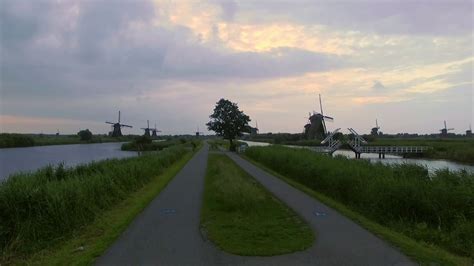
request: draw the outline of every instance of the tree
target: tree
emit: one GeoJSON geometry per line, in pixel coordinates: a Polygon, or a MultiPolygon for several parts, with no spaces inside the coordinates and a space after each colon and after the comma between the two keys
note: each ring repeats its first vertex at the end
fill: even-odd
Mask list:
{"type": "Polygon", "coordinates": [[[77,133],[77,135],[79,135],[81,141],[90,141],[92,138],[92,132],[88,129],[84,130],[82,130],[77,133]]]}
{"type": "Polygon", "coordinates": [[[211,120],[206,124],[209,130],[215,131],[217,135],[229,140],[230,146],[230,151],[235,151],[235,146],[233,141],[236,137],[241,136],[243,132],[247,132],[249,128],[248,122],[250,122],[250,118],[241,111],[239,109],[237,104],[225,99],[220,99],[216,104],[214,111],[212,115],[210,115],[211,120]]]}

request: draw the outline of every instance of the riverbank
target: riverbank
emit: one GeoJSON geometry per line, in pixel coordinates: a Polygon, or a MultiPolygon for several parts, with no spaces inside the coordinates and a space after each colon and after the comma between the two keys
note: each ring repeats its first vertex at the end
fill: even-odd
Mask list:
{"type": "Polygon", "coordinates": [[[395,241],[388,239],[402,248],[405,252],[421,261],[445,264],[457,264],[471,260],[474,256],[474,203],[474,176],[463,173],[451,173],[443,170],[430,178],[425,168],[413,166],[385,166],[364,161],[356,161],[343,158],[332,158],[316,154],[310,151],[274,146],[269,147],[250,147],[244,154],[251,159],[300,185],[317,192],[367,219],[414,240],[438,247],[439,251],[421,248],[408,241],[401,241],[397,236],[395,241]],[[469,259],[460,257],[472,257],[469,259]]]}
{"type": "Polygon", "coordinates": [[[270,256],[300,251],[310,247],[314,240],[314,235],[308,224],[304,221],[293,211],[276,198],[224,154],[210,154],[208,162],[201,216],[201,226],[207,237],[221,249],[233,254],[249,256],[270,256]]]}
{"type": "MultiPolygon", "coordinates": [[[[429,139],[420,138],[408,139],[384,138],[378,138],[370,141],[367,145],[372,146],[419,146],[430,147],[427,151],[422,154],[404,154],[406,158],[442,159],[465,164],[474,165],[474,138],[468,139],[466,138],[450,139],[433,138],[429,139]]],[[[287,140],[283,139],[259,138],[251,139],[250,137],[249,141],[273,144],[301,146],[321,146],[320,141],[314,140],[287,140]]]]}
{"type": "Polygon", "coordinates": [[[173,177],[168,170],[176,171],[176,165],[184,165],[183,159],[190,154],[189,150],[179,145],[157,153],[153,153],[133,158],[117,160],[108,160],[72,168],[56,167],[47,167],[33,173],[14,175],[0,185],[0,244],[3,264],[30,260],[32,256],[49,260],[51,253],[58,253],[68,257],[77,252],[81,254],[85,249],[89,257],[99,254],[98,250],[103,250],[114,240],[133,218],[166,184],[173,177]],[[147,192],[145,197],[129,202],[130,196],[142,195],[138,191],[147,190],[151,186],[158,189],[147,192]],[[75,242],[74,240],[97,236],[101,239],[96,243],[75,242]],[[111,230],[98,230],[106,225],[114,225],[111,230]],[[65,247],[72,248],[67,250],[61,249],[65,247]],[[71,246],[68,241],[76,244],[71,246]]]}
{"type": "Polygon", "coordinates": [[[92,136],[92,139],[87,141],[82,141],[79,136],[75,135],[58,135],[60,136],[50,135],[20,134],[0,133],[0,148],[13,148],[22,147],[43,146],[56,145],[79,144],[101,143],[118,142],[125,142],[133,140],[135,136],[111,137],[102,135],[92,136]]]}

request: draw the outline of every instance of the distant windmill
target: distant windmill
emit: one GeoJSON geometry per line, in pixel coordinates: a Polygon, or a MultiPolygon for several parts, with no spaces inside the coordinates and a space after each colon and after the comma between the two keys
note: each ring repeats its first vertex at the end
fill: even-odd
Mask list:
{"type": "Polygon", "coordinates": [[[199,131],[199,127],[198,125],[197,130],[195,133],[195,136],[198,137],[202,134],[204,133],[199,131]]]}
{"type": "Polygon", "coordinates": [[[378,120],[376,118],[376,127],[372,128],[371,131],[371,135],[376,136],[379,134],[378,131],[380,128],[378,124],[378,120]]]}
{"type": "Polygon", "coordinates": [[[447,125],[445,120],[444,123],[444,128],[440,129],[440,133],[441,131],[440,136],[442,137],[446,137],[448,135],[448,131],[451,131],[455,129],[453,128],[449,128],[448,130],[447,125]]]}
{"type": "Polygon", "coordinates": [[[313,114],[309,113],[309,123],[305,125],[305,134],[307,138],[312,139],[316,138],[319,139],[323,140],[327,135],[326,119],[328,122],[332,122],[334,119],[331,117],[324,115],[322,104],[321,96],[319,93],[319,98],[320,108],[321,112],[319,113],[313,111],[313,114]]]}
{"type": "Polygon", "coordinates": [[[114,123],[106,121],[105,123],[110,124],[111,124],[113,128],[112,137],[118,137],[122,136],[121,128],[124,127],[132,128],[132,126],[119,123],[121,122],[121,113],[119,110],[118,121],[119,122],[114,123]]]}
{"type": "Polygon", "coordinates": [[[152,137],[157,137],[157,133],[159,132],[163,132],[161,130],[157,130],[156,125],[156,124],[155,122],[154,128],[152,130],[152,137]]]}
{"type": "Polygon", "coordinates": [[[144,136],[149,137],[150,137],[150,130],[151,130],[149,126],[149,120],[147,120],[147,128],[140,128],[143,129],[145,131],[144,136]]]}
{"type": "Polygon", "coordinates": [[[469,125],[469,130],[466,130],[466,136],[468,137],[472,137],[472,132],[471,125],[469,125]]]}
{"type": "Polygon", "coordinates": [[[258,127],[258,123],[256,120],[256,126],[254,127],[249,126],[250,135],[255,136],[253,135],[258,135],[259,131],[258,127]]]}

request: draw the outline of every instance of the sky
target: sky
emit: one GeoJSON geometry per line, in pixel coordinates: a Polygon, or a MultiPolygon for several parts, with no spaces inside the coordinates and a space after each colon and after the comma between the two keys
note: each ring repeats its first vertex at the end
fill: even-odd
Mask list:
{"type": "Polygon", "coordinates": [[[261,132],[302,132],[309,112],[319,111],[318,93],[322,95],[324,114],[334,117],[334,122],[326,124],[330,130],[352,128],[361,133],[369,133],[377,118],[382,132],[438,133],[445,119],[455,133],[464,133],[473,122],[473,66],[474,62],[473,1],[447,0],[371,0],[322,1],[284,0],[235,1],[231,0],[174,1],[162,0],[49,0],[0,0],[0,132],[43,133],[74,133],[86,128],[97,134],[107,133],[111,127],[103,122],[117,120],[118,110],[122,111],[122,122],[132,125],[132,129],[123,129],[123,134],[140,134],[148,119],[166,134],[191,134],[197,130],[207,133],[205,125],[217,101],[222,97],[238,103],[241,110],[250,116],[252,126],[257,122],[261,132]]]}

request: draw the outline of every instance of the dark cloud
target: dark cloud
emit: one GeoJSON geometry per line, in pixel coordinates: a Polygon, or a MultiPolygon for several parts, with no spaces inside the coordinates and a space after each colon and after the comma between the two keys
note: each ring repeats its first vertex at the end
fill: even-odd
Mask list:
{"type": "Polygon", "coordinates": [[[375,79],[372,86],[372,90],[375,92],[382,92],[386,90],[387,89],[380,81],[376,80],[375,79]]]}
{"type": "MultiPolygon", "coordinates": [[[[167,28],[151,26],[149,22],[154,16],[152,3],[145,1],[123,1],[119,4],[114,1],[94,1],[78,2],[78,14],[73,23],[75,27],[63,28],[57,26],[65,21],[51,20],[51,16],[29,17],[25,10],[33,10],[37,13],[51,13],[61,16],[61,11],[71,10],[71,6],[37,5],[33,4],[14,16],[10,15],[2,19],[13,25],[18,20],[26,25],[42,25],[42,31],[32,28],[23,32],[22,38],[17,38],[19,28],[2,27],[3,36],[1,48],[4,55],[1,72],[2,86],[2,95],[10,97],[18,96],[59,97],[86,97],[116,93],[134,93],[129,84],[134,84],[138,89],[159,84],[160,80],[176,79],[185,80],[254,79],[299,75],[308,72],[329,70],[338,66],[338,57],[295,49],[283,48],[265,53],[243,52],[237,53],[225,50],[219,50],[202,44],[188,28],[178,26],[167,28]],[[12,42],[22,42],[21,46],[12,47],[4,44],[12,42]],[[54,44],[39,42],[47,38],[53,38],[54,44]],[[142,25],[137,29],[129,29],[133,23],[142,25]]],[[[16,7],[12,2],[8,2],[6,14],[12,14],[16,7]]]]}
{"type": "Polygon", "coordinates": [[[233,21],[236,13],[237,13],[238,9],[238,6],[235,0],[214,0],[221,8],[221,17],[226,21],[233,21]]]}

